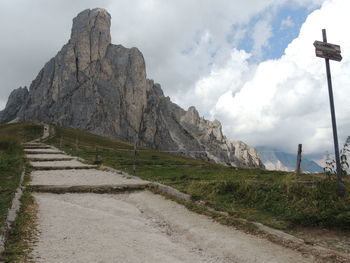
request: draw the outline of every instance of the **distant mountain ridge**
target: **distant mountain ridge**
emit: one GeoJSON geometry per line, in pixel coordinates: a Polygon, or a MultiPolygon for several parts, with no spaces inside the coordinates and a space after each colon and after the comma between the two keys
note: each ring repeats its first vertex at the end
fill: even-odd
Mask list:
{"type": "MultiPolygon", "coordinates": [[[[293,171],[295,171],[296,166],[296,154],[292,154],[283,152],[272,148],[263,146],[260,146],[255,148],[258,152],[261,160],[265,166],[269,170],[293,171]]],[[[317,163],[302,156],[301,169],[304,172],[308,172],[312,173],[323,172],[323,168],[317,164],[317,163]]]]}
{"type": "Polygon", "coordinates": [[[172,102],[169,97],[165,97],[159,84],[147,78],[145,62],[142,53],[136,48],[126,48],[120,45],[112,45],[110,32],[111,16],[105,9],[96,8],[92,10],[88,9],[80,13],[74,18],[70,39],[54,57],[48,61],[31,84],[29,89],[21,88],[14,90],[11,94],[5,109],[0,112],[0,123],[19,121],[36,121],[56,124],[75,128],[92,132],[99,135],[114,138],[133,143],[137,140],[145,146],[164,151],[170,151],[204,160],[240,167],[264,167],[255,149],[240,141],[232,141],[223,135],[220,121],[209,121],[202,118],[194,107],[190,107],[187,111],[172,102]]]}

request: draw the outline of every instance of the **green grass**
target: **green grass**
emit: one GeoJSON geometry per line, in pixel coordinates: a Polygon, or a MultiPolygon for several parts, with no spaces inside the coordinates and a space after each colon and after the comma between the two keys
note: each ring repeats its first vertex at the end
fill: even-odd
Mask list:
{"type": "Polygon", "coordinates": [[[16,190],[19,185],[20,178],[24,165],[24,160],[21,146],[16,140],[10,139],[3,140],[1,137],[0,142],[0,231],[3,232],[3,227],[7,214],[7,212],[10,206],[16,190]]]}
{"type": "Polygon", "coordinates": [[[0,129],[0,232],[2,232],[5,219],[6,219],[8,209],[10,208],[15,192],[19,185],[20,177],[25,164],[24,154],[20,143],[28,139],[33,139],[38,137],[41,135],[42,129],[41,125],[26,123],[21,124],[0,125],[0,129]]]}
{"type": "MultiPolygon", "coordinates": [[[[198,160],[148,149],[142,147],[138,153],[136,175],[144,179],[169,185],[183,192],[190,194],[194,200],[203,200],[209,205],[219,210],[225,211],[232,215],[258,221],[270,226],[282,229],[286,229],[294,225],[332,227],[344,229],[350,230],[350,187],[349,180],[346,181],[347,194],[341,201],[336,194],[336,180],[327,178],[322,175],[310,175],[304,174],[297,176],[293,173],[270,171],[258,169],[240,169],[219,165],[198,160]]],[[[82,157],[91,163],[96,162],[96,149],[98,149],[99,160],[105,165],[133,174],[133,146],[119,141],[68,128],[58,127],[56,131],[57,136],[49,140],[50,143],[60,147],[68,153],[82,157]]]]}
{"type": "MultiPolygon", "coordinates": [[[[21,143],[35,139],[41,136],[43,128],[42,125],[33,123],[17,123],[19,124],[0,125],[0,231],[2,232],[7,213],[15,193],[19,185],[21,175],[26,165],[23,150],[21,143]]],[[[21,199],[22,204],[14,228],[10,234],[9,243],[6,244],[6,249],[1,258],[4,262],[18,262],[17,260],[24,257],[26,253],[24,247],[27,247],[27,239],[26,237],[32,228],[28,227],[28,223],[32,222],[30,218],[34,218],[32,214],[29,216],[25,209],[32,200],[30,193],[26,192],[21,199]],[[24,232],[28,233],[24,236],[24,232]]],[[[27,259],[21,262],[29,262],[27,259]]]]}
{"type": "Polygon", "coordinates": [[[7,241],[5,250],[0,258],[4,263],[21,262],[29,263],[34,261],[30,256],[30,252],[32,249],[32,245],[34,241],[33,235],[35,232],[35,223],[37,210],[35,202],[33,197],[29,191],[25,191],[21,198],[21,207],[15,222],[14,227],[11,232],[7,241]]]}
{"type": "Polygon", "coordinates": [[[0,136],[3,140],[10,139],[14,139],[18,141],[19,142],[24,142],[33,140],[39,138],[42,134],[43,130],[43,126],[39,124],[35,123],[14,123],[16,124],[12,124],[0,125],[0,136]]]}

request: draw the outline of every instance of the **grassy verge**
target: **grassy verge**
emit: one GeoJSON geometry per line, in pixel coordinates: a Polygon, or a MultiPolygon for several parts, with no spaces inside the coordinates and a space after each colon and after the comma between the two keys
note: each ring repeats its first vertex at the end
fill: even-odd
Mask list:
{"type": "Polygon", "coordinates": [[[19,262],[24,262],[29,263],[34,262],[30,256],[30,252],[32,248],[31,244],[33,243],[33,235],[35,228],[36,213],[37,209],[35,204],[34,199],[29,191],[25,191],[21,198],[21,207],[17,217],[13,228],[7,241],[5,250],[0,259],[6,263],[19,262]]]}
{"type": "Polygon", "coordinates": [[[24,159],[21,145],[17,141],[13,139],[6,139],[1,138],[0,141],[0,232],[2,233],[8,210],[10,208],[15,192],[19,185],[21,174],[25,163],[24,159]]]}
{"type": "Polygon", "coordinates": [[[0,125],[0,137],[4,140],[10,139],[14,139],[19,142],[24,142],[33,140],[38,138],[42,135],[43,131],[43,126],[39,124],[35,123],[16,123],[14,124],[0,125]]]}
{"type": "Polygon", "coordinates": [[[0,128],[0,231],[3,231],[3,225],[7,215],[7,212],[10,206],[16,190],[19,184],[21,174],[23,170],[25,163],[22,147],[20,143],[29,140],[40,137],[42,130],[42,126],[34,123],[21,123],[19,124],[1,125],[0,128]]]}
{"type": "MultiPolygon", "coordinates": [[[[21,142],[32,140],[41,136],[42,132],[42,126],[34,123],[19,123],[21,124],[0,125],[0,231],[3,232],[4,223],[9,209],[16,191],[19,185],[21,175],[26,163],[21,142]]],[[[17,225],[23,225],[24,219],[22,213],[23,208],[22,207],[16,222],[17,225]]],[[[21,200],[26,204],[29,199],[27,192],[21,200]]],[[[13,262],[8,258],[14,258],[5,256],[2,259],[6,262],[13,262]]],[[[14,229],[15,233],[11,233],[11,236],[19,234],[14,229]]],[[[19,250],[12,254],[20,254],[19,250]]]]}
{"type": "MultiPolygon", "coordinates": [[[[347,193],[342,201],[336,195],[336,180],[328,179],[321,175],[308,175],[304,174],[297,176],[291,173],[266,171],[258,169],[238,169],[219,165],[171,154],[159,152],[141,147],[137,157],[137,168],[136,175],[144,179],[169,185],[181,191],[191,195],[194,200],[199,199],[204,201],[209,205],[219,210],[227,212],[231,215],[237,216],[260,222],[276,228],[286,229],[296,225],[309,226],[336,227],[346,230],[350,230],[350,184],[348,179],[346,183],[347,193]]],[[[49,142],[71,154],[79,156],[92,163],[98,159],[104,164],[129,173],[133,174],[133,146],[119,141],[106,138],[73,129],[57,127],[56,134],[49,142]]]]}

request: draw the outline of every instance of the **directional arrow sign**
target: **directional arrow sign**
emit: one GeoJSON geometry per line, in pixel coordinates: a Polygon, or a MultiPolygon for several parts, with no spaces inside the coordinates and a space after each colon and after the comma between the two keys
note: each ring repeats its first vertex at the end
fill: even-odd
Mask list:
{"type": "Polygon", "coordinates": [[[314,48],[324,51],[330,52],[341,53],[341,50],[339,45],[331,44],[326,42],[316,41],[312,44],[316,47],[314,48]]]}
{"type": "Polygon", "coordinates": [[[319,57],[333,60],[338,61],[338,62],[342,60],[342,55],[341,57],[340,53],[336,52],[332,52],[325,50],[320,49],[316,49],[316,56],[319,57]]]}

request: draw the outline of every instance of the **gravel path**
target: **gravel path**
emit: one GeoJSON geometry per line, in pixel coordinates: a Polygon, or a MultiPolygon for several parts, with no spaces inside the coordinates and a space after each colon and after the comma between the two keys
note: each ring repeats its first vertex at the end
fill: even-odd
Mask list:
{"type": "Polygon", "coordinates": [[[96,166],[92,165],[88,165],[76,160],[71,160],[67,161],[48,161],[44,162],[40,161],[31,161],[30,164],[35,168],[42,168],[46,167],[49,168],[49,167],[53,168],[60,167],[58,168],[69,167],[87,167],[85,168],[94,167],[96,166]]]}
{"type": "Polygon", "coordinates": [[[61,195],[36,193],[35,198],[39,206],[38,222],[39,240],[34,249],[32,255],[38,263],[80,263],[104,263],[116,262],[125,263],[150,262],[174,263],[179,262],[192,263],[196,262],[275,263],[298,263],[315,262],[291,250],[284,248],[265,240],[216,223],[204,216],[189,211],[182,206],[146,191],[136,193],[114,195],[100,194],[67,194],[61,195]]]}
{"type": "MultiPolygon", "coordinates": [[[[246,234],[231,227],[223,226],[204,216],[191,212],[183,206],[147,191],[118,194],[68,193],[63,194],[43,193],[34,193],[34,198],[38,205],[38,219],[37,223],[38,239],[31,254],[37,263],[139,263],[152,263],[156,262],[167,263],[192,263],[196,262],[227,263],[305,263],[316,262],[310,258],[305,258],[299,253],[275,244],[258,237],[246,234]]],[[[47,161],[48,155],[55,156],[55,154],[42,154],[41,152],[58,150],[53,149],[35,149],[35,156],[43,161],[31,162],[35,170],[32,174],[31,186],[38,186],[61,187],[66,188],[84,186],[96,187],[101,186],[143,185],[149,182],[115,173],[97,170],[76,160],[66,161],[47,161]],[[83,170],[58,170],[56,169],[64,166],[75,166],[83,170]],[[56,170],[40,171],[43,167],[52,168],[56,170]]],[[[60,152],[60,157],[68,156],[60,152]]]]}
{"type": "Polygon", "coordinates": [[[25,152],[36,153],[34,154],[50,153],[57,154],[55,153],[60,154],[64,153],[63,152],[55,148],[50,148],[52,149],[24,149],[25,152]]]}
{"type": "Polygon", "coordinates": [[[106,172],[98,170],[93,169],[87,170],[61,170],[39,171],[33,171],[31,175],[32,179],[30,183],[32,185],[64,185],[68,186],[87,185],[97,185],[95,186],[104,185],[132,184],[149,183],[142,180],[129,179],[123,175],[110,172],[106,172]]]}
{"type": "Polygon", "coordinates": [[[29,159],[33,159],[32,158],[45,160],[48,159],[58,159],[65,158],[67,159],[74,158],[74,157],[64,154],[28,154],[25,156],[29,159]]]}

